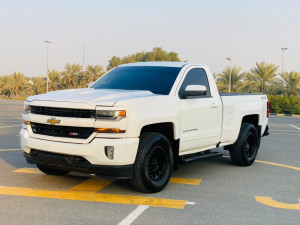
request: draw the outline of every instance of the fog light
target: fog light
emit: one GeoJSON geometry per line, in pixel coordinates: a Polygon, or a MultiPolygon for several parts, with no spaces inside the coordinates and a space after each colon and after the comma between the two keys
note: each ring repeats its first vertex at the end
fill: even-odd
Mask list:
{"type": "Polygon", "coordinates": [[[33,149],[30,151],[30,155],[34,157],[36,157],[38,155],[38,151],[33,149]]]}
{"type": "Polygon", "coordinates": [[[105,153],[108,159],[113,160],[114,156],[114,146],[105,146],[105,153]]]}

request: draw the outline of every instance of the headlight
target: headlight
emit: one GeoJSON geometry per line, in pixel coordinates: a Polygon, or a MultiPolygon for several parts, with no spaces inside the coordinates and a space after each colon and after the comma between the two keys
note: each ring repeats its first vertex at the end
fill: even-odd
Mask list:
{"type": "Polygon", "coordinates": [[[121,119],[126,117],[126,111],[124,110],[97,110],[96,113],[96,119],[107,120],[113,120],[117,121],[121,120],[121,119]]]}
{"type": "Polygon", "coordinates": [[[31,106],[27,105],[24,104],[23,110],[24,108],[23,114],[24,114],[28,115],[26,114],[30,113],[31,109],[31,106]]]}

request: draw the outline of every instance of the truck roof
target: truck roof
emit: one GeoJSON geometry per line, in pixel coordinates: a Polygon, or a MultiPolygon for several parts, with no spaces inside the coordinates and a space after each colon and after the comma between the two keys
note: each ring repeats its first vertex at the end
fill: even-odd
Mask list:
{"type": "Polygon", "coordinates": [[[190,64],[191,63],[183,62],[179,62],[163,61],[157,61],[153,62],[141,62],[133,63],[123,64],[118,67],[137,66],[152,66],[169,67],[182,67],[188,64],[190,64]]]}

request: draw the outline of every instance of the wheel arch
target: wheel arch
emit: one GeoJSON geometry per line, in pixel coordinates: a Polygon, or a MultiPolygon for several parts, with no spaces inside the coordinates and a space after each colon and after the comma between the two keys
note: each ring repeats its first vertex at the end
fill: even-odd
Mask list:
{"type": "MultiPolygon", "coordinates": [[[[240,123],[238,132],[236,138],[238,138],[240,130],[241,130],[243,122],[244,123],[248,123],[254,125],[255,129],[256,128],[259,140],[259,145],[260,147],[260,142],[261,136],[259,135],[261,132],[261,125],[259,125],[259,115],[257,114],[251,114],[247,115],[244,115],[242,118],[240,123]]],[[[230,145],[223,146],[225,150],[231,150],[233,144],[230,144],[230,145]]]]}
{"type": "Polygon", "coordinates": [[[241,124],[244,123],[248,123],[253,124],[256,128],[257,129],[258,129],[259,123],[259,115],[257,114],[252,114],[250,115],[245,115],[242,119],[241,124]]]}
{"type": "Polygon", "coordinates": [[[175,124],[171,122],[163,122],[161,123],[149,124],[142,127],[140,134],[140,135],[145,132],[155,132],[160,133],[167,137],[171,144],[174,157],[174,169],[176,170],[178,169],[179,155],[179,149],[180,139],[175,139],[176,137],[175,131],[176,132],[175,128],[175,124]]]}

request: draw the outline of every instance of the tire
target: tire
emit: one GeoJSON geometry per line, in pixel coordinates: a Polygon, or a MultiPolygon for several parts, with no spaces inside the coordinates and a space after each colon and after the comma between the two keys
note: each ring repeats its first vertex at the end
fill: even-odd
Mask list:
{"type": "Polygon", "coordinates": [[[40,171],[48,175],[64,175],[68,173],[69,171],[55,169],[53,168],[43,166],[39,164],[36,164],[36,165],[40,171]]]}
{"type": "Polygon", "coordinates": [[[242,123],[239,135],[237,140],[231,147],[229,151],[230,151],[230,156],[233,163],[240,166],[251,166],[255,160],[258,151],[259,145],[259,140],[256,128],[253,124],[246,123],[242,123]]]}
{"type": "Polygon", "coordinates": [[[154,193],[163,190],[168,183],[170,179],[174,164],[173,152],[171,146],[170,141],[163,135],[159,133],[150,132],[146,132],[141,135],[136,159],[134,165],[134,170],[132,178],[130,182],[133,188],[139,191],[149,193],[154,193]]]}

